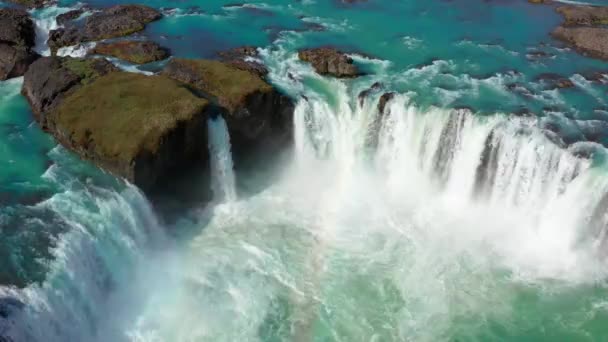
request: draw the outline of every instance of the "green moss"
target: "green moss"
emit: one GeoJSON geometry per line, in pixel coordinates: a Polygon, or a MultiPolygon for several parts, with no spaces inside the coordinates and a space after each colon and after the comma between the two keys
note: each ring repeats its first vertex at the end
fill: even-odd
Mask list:
{"type": "Polygon", "coordinates": [[[221,62],[210,60],[200,60],[176,59],[172,62],[185,66],[196,73],[203,81],[193,85],[197,88],[217,98],[218,102],[223,106],[230,110],[234,110],[245,101],[246,96],[255,92],[269,92],[273,90],[272,86],[263,80],[257,75],[250,72],[238,69],[221,62]]]}
{"type": "Polygon", "coordinates": [[[51,115],[61,136],[69,137],[70,144],[84,148],[93,146],[95,157],[121,165],[129,165],[141,151],[156,152],[164,136],[180,122],[189,120],[203,112],[208,102],[195,96],[188,90],[174,81],[163,76],[146,76],[139,74],[120,72],[114,72],[101,77],[82,87],[66,98],[51,115]]]}
{"type": "Polygon", "coordinates": [[[89,59],[75,58],[65,58],[62,62],[62,66],[82,78],[81,83],[85,84],[89,83],[101,75],[94,67],[94,60],[89,59]]]}

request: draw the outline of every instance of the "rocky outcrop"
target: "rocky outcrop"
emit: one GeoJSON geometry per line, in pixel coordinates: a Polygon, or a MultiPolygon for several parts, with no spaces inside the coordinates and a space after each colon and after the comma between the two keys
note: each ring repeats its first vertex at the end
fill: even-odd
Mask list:
{"type": "Polygon", "coordinates": [[[88,53],[93,54],[105,55],[115,57],[136,64],[144,64],[162,60],[169,57],[169,51],[158,44],[150,41],[117,41],[119,42],[105,43],[99,43],[88,53]]]}
{"type": "Polygon", "coordinates": [[[198,97],[179,83],[165,76],[147,76],[117,71],[111,64],[102,59],[82,59],[46,57],[34,63],[26,75],[22,90],[36,114],[35,119],[63,145],[104,169],[127,179],[145,190],[151,190],[160,182],[164,182],[169,175],[187,168],[190,164],[207,161],[207,141],[204,127],[207,113],[208,101],[198,97]]]}
{"type": "Polygon", "coordinates": [[[103,59],[86,59],[51,57],[44,57],[33,63],[25,75],[22,92],[31,105],[36,121],[62,144],[83,158],[118,176],[124,177],[148,192],[173,181],[173,176],[183,174],[194,164],[205,164],[208,160],[207,131],[204,126],[209,115],[221,115],[225,118],[230,132],[233,151],[238,164],[239,156],[247,156],[263,147],[271,147],[275,151],[284,147],[291,135],[293,104],[291,100],[277,91],[256,73],[240,69],[221,61],[173,59],[161,75],[152,76],[118,71],[112,64],[103,59]]]}
{"type": "Polygon", "coordinates": [[[87,18],[85,25],[85,36],[90,40],[97,40],[125,36],[143,30],[146,24],[161,18],[161,13],[151,7],[140,5],[120,5],[106,9],[87,18]]]}
{"type": "Polygon", "coordinates": [[[361,75],[357,67],[353,64],[353,60],[345,54],[333,48],[315,48],[313,49],[301,50],[298,54],[300,60],[310,63],[317,73],[324,75],[328,75],[341,78],[355,77],[361,75]]]}
{"type": "Polygon", "coordinates": [[[29,102],[35,117],[44,130],[51,126],[47,121],[46,114],[53,111],[64,98],[85,84],[91,83],[97,78],[106,74],[117,70],[112,64],[103,59],[84,59],[49,57],[43,57],[33,63],[25,75],[22,93],[29,102]]]}
{"type": "Polygon", "coordinates": [[[35,33],[34,24],[27,12],[18,9],[2,8],[0,11],[0,80],[4,80],[15,77],[22,76],[26,71],[30,64],[39,57],[37,53],[32,50],[35,43],[35,33]]]}
{"type": "Polygon", "coordinates": [[[105,9],[86,18],[83,28],[71,23],[65,27],[53,30],[49,34],[48,44],[54,54],[59,48],[89,41],[94,41],[125,36],[143,30],[148,23],[160,19],[162,15],[159,11],[150,7],[141,5],[119,5],[105,9]]]}
{"type": "Polygon", "coordinates": [[[222,61],[235,67],[242,70],[252,72],[261,77],[268,75],[268,70],[262,63],[258,62],[259,54],[257,47],[248,46],[244,46],[220,52],[219,56],[222,61]]]}
{"type": "Polygon", "coordinates": [[[72,21],[77,19],[84,13],[84,9],[74,9],[76,10],[71,10],[65,13],[59,14],[56,18],[56,23],[59,25],[63,25],[68,24],[72,21]]]}
{"type": "Polygon", "coordinates": [[[283,147],[291,137],[293,109],[293,102],[265,81],[255,72],[240,69],[230,64],[218,61],[206,60],[172,59],[168,64],[163,74],[188,85],[204,96],[210,99],[218,108],[226,120],[230,133],[233,150],[237,155],[245,153],[260,146],[271,147],[283,147]]]}
{"type": "Polygon", "coordinates": [[[580,52],[589,56],[592,57],[608,60],[608,29],[599,27],[568,27],[560,26],[553,31],[552,35],[556,38],[572,45],[580,52]]]}
{"type": "Polygon", "coordinates": [[[573,46],[577,51],[590,57],[608,60],[608,28],[602,27],[608,24],[608,7],[596,6],[568,5],[570,6],[561,6],[556,9],[564,18],[563,24],[555,29],[552,33],[553,37],[573,46]]]}
{"type": "Polygon", "coordinates": [[[564,17],[564,26],[585,26],[604,25],[608,25],[608,7],[602,6],[560,6],[555,10],[564,17]]]}

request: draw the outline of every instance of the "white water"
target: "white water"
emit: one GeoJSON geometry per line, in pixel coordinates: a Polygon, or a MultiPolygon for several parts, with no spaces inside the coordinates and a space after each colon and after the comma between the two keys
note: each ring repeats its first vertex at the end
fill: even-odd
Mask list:
{"type": "MultiPolygon", "coordinates": [[[[419,110],[402,95],[391,102],[381,124],[377,150],[369,148],[371,128],[380,122],[374,100],[357,105],[345,88],[333,87],[337,100],[333,104],[311,97],[298,103],[296,111],[294,158],[283,177],[263,193],[214,207],[202,232],[178,252],[179,267],[173,274],[170,293],[152,291],[150,302],[128,334],[131,341],[310,341],[314,340],[361,341],[446,341],[456,334],[473,339],[476,333],[483,334],[485,322],[495,322],[505,329],[538,329],[538,321],[522,319],[515,304],[522,291],[538,291],[549,304],[528,308],[526,314],[538,315],[540,321],[555,313],[549,308],[573,287],[597,283],[606,277],[606,267],[598,250],[601,234],[586,230],[591,213],[608,189],[608,179],[595,171],[587,160],[577,158],[552,144],[530,120],[510,119],[501,115],[479,119],[468,112],[437,109],[419,110]]],[[[586,317],[568,317],[576,324],[584,324],[586,317]]],[[[591,301],[595,310],[600,302],[591,301]]]]}
{"type": "Polygon", "coordinates": [[[211,118],[207,121],[210,159],[211,167],[211,178],[212,188],[215,198],[221,200],[228,202],[232,202],[237,199],[236,186],[229,133],[224,119],[219,114],[216,118],[211,118]]]}
{"type": "MultiPolygon", "coordinates": [[[[51,251],[54,257],[45,281],[41,284],[32,284],[24,289],[0,287],[0,305],[9,300],[17,304],[8,317],[0,317],[0,339],[11,342],[32,341],[109,341],[117,338],[115,329],[121,324],[121,315],[127,310],[115,311],[136,304],[136,297],[132,296],[128,284],[145,273],[148,267],[142,262],[152,260],[149,251],[163,244],[164,237],[152,208],[141,192],[129,184],[122,191],[109,190],[81,182],[60,163],[50,167],[44,176],[48,181],[61,185],[64,190],[32,208],[41,214],[52,213],[69,226],[69,230],[57,238],[57,244],[51,251]]],[[[51,153],[55,159],[64,159],[68,152],[57,147],[51,153]]]]}
{"type": "MultiPolygon", "coordinates": [[[[180,241],[170,253],[151,259],[140,227],[157,226],[144,199],[128,190],[121,194],[96,192],[65,193],[45,202],[75,225],[74,236],[65,237],[66,245],[59,248],[57,270],[43,286],[9,293],[28,304],[27,311],[2,324],[1,336],[48,341],[334,341],[452,341],[456,335],[462,339],[503,340],[492,331],[563,330],[564,326],[553,322],[556,306],[576,288],[594,286],[606,279],[606,266],[601,252],[604,227],[589,229],[592,217],[608,190],[608,180],[600,168],[551,143],[533,120],[497,115],[482,118],[464,110],[419,109],[403,94],[389,103],[385,115],[378,114],[375,97],[359,103],[357,89],[339,81],[321,78],[290,56],[279,56],[284,64],[273,69],[273,80],[296,96],[307,95],[297,103],[294,121],[294,155],[283,174],[264,192],[237,198],[228,132],[223,118],[208,121],[213,190],[219,201],[205,213],[189,222],[179,222],[179,228],[193,228],[196,236],[180,241]],[[108,273],[122,288],[109,296],[103,284],[108,273]],[[529,299],[530,306],[522,309],[522,296],[529,299]],[[150,269],[128,275],[146,264],[150,269]],[[317,91],[303,83],[313,82],[317,91]]],[[[606,298],[575,292],[580,299],[559,315],[572,326],[583,326],[595,313],[605,309],[606,298]]]]}

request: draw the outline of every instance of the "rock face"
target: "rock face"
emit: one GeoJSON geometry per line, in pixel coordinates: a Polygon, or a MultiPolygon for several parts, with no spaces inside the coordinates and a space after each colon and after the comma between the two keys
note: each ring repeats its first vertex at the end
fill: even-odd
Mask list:
{"type": "Polygon", "coordinates": [[[222,113],[227,123],[230,132],[233,149],[237,154],[244,153],[259,146],[269,144],[273,147],[281,147],[286,144],[291,136],[294,103],[287,97],[283,95],[262,79],[255,72],[239,69],[229,64],[217,61],[203,60],[172,59],[162,74],[189,85],[204,96],[212,100],[218,107],[218,111],[222,113]]]}
{"type": "Polygon", "coordinates": [[[608,25],[608,7],[600,6],[561,6],[556,9],[558,13],[562,14],[565,20],[564,25],[567,26],[583,26],[604,25],[608,25]]]}
{"type": "Polygon", "coordinates": [[[35,31],[33,22],[26,11],[7,8],[2,8],[0,11],[0,80],[5,80],[14,77],[22,76],[25,72],[31,63],[39,57],[32,49],[35,43],[35,31]]]}
{"type": "Polygon", "coordinates": [[[120,72],[105,60],[46,57],[36,62],[26,74],[23,90],[35,113],[36,120],[61,143],[82,157],[117,175],[122,176],[145,190],[149,190],[171,174],[194,163],[207,160],[207,145],[205,124],[208,101],[198,97],[179,83],[164,76],[145,76],[140,74],[120,72]]]}
{"type": "Polygon", "coordinates": [[[301,60],[310,63],[317,73],[324,75],[329,75],[342,78],[355,77],[360,75],[358,68],[353,64],[353,60],[345,54],[333,48],[313,48],[315,49],[301,50],[298,55],[301,60]]]}
{"type": "Polygon", "coordinates": [[[597,27],[566,27],[560,26],[553,31],[552,35],[556,38],[573,45],[579,51],[592,57],[608,60],[608,29],[597,27]]]}
{"type": "Polygon", "coordinates": [[[169,54],[168,50],[153,42],[147,41],[118,41],[120,42],[106,43],[101,43],[97,44],[90,54],[95,54],[112,56],[136,64],[144,64],[162,60],[168,58],[169,54]]]}
{"type": "Polygon", "coordinates": [[[83,28],[69,22],[66,27],[53,30],[49,33],[49,39],[48,44],[54,54],[61,47],[73,45],[83,42],[100,40],[125,36],[138,32],[144,29],[147,23],[160,19],[162,15],[160,12],[150,7],[141,5],[119,5],[105,9],[86,18],[83,28]]]}

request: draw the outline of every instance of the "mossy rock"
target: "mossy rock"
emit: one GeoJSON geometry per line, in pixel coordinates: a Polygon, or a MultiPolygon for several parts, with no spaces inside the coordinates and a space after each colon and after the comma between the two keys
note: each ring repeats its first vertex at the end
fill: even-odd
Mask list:
{"type": "Polygon", "coordinates": [[[261,78],[259,74],[254,71],[240,69],[228,63],[212,60],[205,60],[181,59],[177,58],[171,60],[163,72],[163,74],[186,84],[200,95],[207,98],[215,104],[226,120],[230,134],[231,142],[237,168],[239,163],[239,156],[246,155],[259,148],[265,152],[288,145],[292,136],[293,114],[294,106],[292,100],[278,91],[271,85],[261,78]]]}
{"type": "Polygon", "coordinates": [[[168,58],[169,56],[168,50],[153,42],[147,41],[117,41],[119,42],[103,43],[98,43],[90,53],[115,57],[136,64],[144,64],[162,60],[168,58]]]}
{"type": "Polygon", "coordinates": [[[197,97],[184,87],[175,81],[163,76],[146,76],[139,74],[120,72],[114,72],[100,77],[76,90],[64,99],[49,116],[53,133],[58,140],[85,158],[94,162],[103,168],[127,179],[145,189],[153,187],[157,181],[172,169],[193,160],[203,158],[206,148],[206,138],[204,126],[208,101],[197,97]]]}
{"type": "Polygon", "coordinates": [[[169,64],[163,73],[175,79],[188,84],[216,99],[219,105],[227,109],[233,114],[245,103],[247,96],[256,93],[268,93],[273,91],[273,87],[262,79],[255,73],[240,69],[223,62],[213,60],[195,59],[188,59],[174,58],[169,64]]]}

